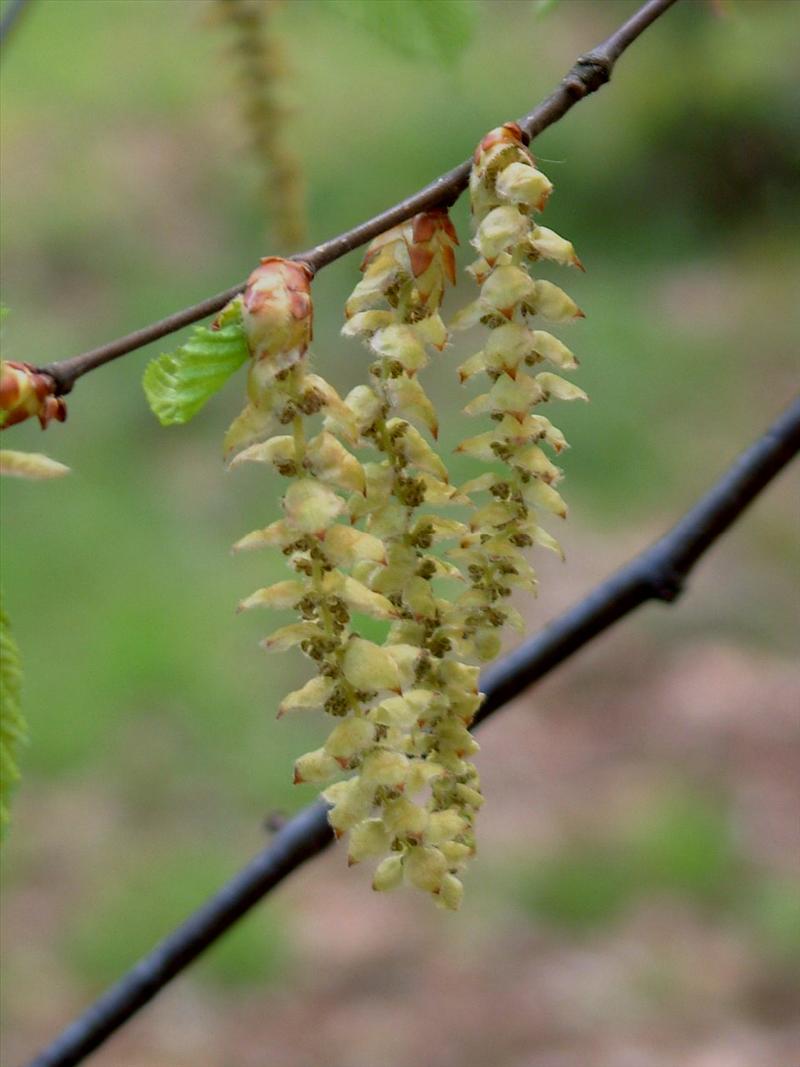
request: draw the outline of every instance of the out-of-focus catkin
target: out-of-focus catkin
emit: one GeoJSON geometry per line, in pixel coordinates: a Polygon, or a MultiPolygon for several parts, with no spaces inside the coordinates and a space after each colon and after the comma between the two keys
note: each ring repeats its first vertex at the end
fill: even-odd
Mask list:
{"type": "Polygon", "coordinates": [[[300,159],[290,143],[291,111],[282,98],[286,79],[286,58],[282,40],[277,30],[275,16],[281,0],[216,0],[216,13],[231,29],[231,50],[235,68],[243,122],[246,128],[252,152],[261,171],[260,182],[261,193],[277,248],[286,252],[301,245],[305,238],[305,183],[300,159]]]}

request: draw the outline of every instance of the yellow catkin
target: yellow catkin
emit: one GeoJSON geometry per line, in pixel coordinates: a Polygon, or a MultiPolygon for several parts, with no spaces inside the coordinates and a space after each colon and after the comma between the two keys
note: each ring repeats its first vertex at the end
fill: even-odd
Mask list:
{"type": "Polygon", "coordinates": [[[463,627],[482,659],[491,659],[500,649],[500,628],[507,622],[522,628],[521,615],[506,602],[514,588],[536,591],[536,574],[525,556],[528,548],[537,543],[560,553],[558,542],[538,524],[541,512],[566,517],[566,506],[556,488],[562,473],[551,461],[545,448],[558,453],[567,445],[560,431],[534,409],[550,399],[587,399],[583,391],[549,370],[533,374],[528,371],[546,360],[561,370],[575,368],[577,360],[561,341],[547,332],[531,328],[538,318],[561,323],[584,316],[575,303],[558,286],[531,276],[529,266],[542,258],[583,269],[570,243],[535,222],[534,215],[543,209],[553,188],[526,148],[519,127],[510,123],[490,132],[478,146],[469,184],[474,235],[472,243],[481,257],[468,269],[482,288],[478,299],[461,310],[453,321],[454,328],[468,328],[479,322],[491,329],[485,347],[462,364],[459,372],[463,382],[479,374],[487,375],[492,388],[469,403],[466,414],[489,416],[494,427],[461,442],[457,450],[493,467],[461,487],[462,492],[484,501],[472,515],[471,531],[452,554],[466,569],[473,587],[465,604],[463,627]]]}

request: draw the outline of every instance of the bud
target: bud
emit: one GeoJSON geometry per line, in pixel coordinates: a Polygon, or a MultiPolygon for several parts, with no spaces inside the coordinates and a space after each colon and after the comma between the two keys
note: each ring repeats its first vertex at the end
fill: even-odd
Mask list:
{"type": "Polygon", "coordinates": [[[255,360],[270,362],[273,373],[289,365],[304,355],[311,341],[313,312],[310,285],[313,273],[306,264],[273,257],[261,259],[261,265],[252,272],[246,284],[242,306],[242,316],[249,347],[255,360]]]}
{"type": "Polygon", "coordinates": [[[16,477],[28,480],[46,480],[66,475],[69,471],[68,467],[53,459],[41,453],[32,453],[9,450],[0,450],[0,474],[16,477]]]}
{"type": "Polygon", "coordinates": [[[63,399],[54,395],[56,383],[50,376],[36,371],[34,367],[25,363],[2,361],[0,365],[0,428],[7,428],[33,416],[37,417],[43,430],[53,419],[64,422],[67,415],[66,406],[63,399]]]}
{"type": "Polygon", "coordinates": [[[457,234],[445,209],[417,214],[410,223],[409,257],[418,295],[418,304],[427,309],[437,309],[441,304],[446,283],[455,284],[456,279],[454,246],[458,244],[457,234]]]}

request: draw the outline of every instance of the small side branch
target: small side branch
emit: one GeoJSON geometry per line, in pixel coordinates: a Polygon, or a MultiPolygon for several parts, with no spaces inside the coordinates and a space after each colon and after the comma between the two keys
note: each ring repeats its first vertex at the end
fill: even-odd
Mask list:
{"type": "MultiPolygon", "coordinates": [[[[697,561],[800,450],[800,402],[799,398],[752,447],[745,451],[715,486],[662,538],[594,590],[588,597],[485,673],[481,683],[486,697],[477,719],[483,721],[597,636],[648,600],[674,601],[697,561]]],[[[327,807],[320,801],[299,813],[279,830],[270,844],[218,893],[96,1001],[94,1005],[30,1063],[28,1067],[72,1067],[97,1048],[289,874],[331,844],[333,837],[327,821],[327,807]]]]}
{"type": "Polygon", "coordinates": [[[5,45],[13,32],[17,27],[22,16],[30,6],[32,0],[10,0],[0,22],[0,46],[5,45]]]}
{"type": "MultiPolygon", "coordinates": [[[[608,81],[617,59],[644,30],[678,0],[649,0],[634,15],[601,44],[576,62],[555,91],[531,112],[519,120],[519,125],[531,139],[562,118],[577,102],[598,89],[608,81]]],[[[467,160],[430,183],[416,193],[385,211],[341,234],[289,258],[305,262],[316,272],[417,213],[451,205],[467,186],[471,162],[467,160]]],[[[57,396],[69,393],[78,379],[88,372],[219,311],[245,287],[243,282],[123,337],[77,356],[37,368],[55,381],[57,396]]]]}

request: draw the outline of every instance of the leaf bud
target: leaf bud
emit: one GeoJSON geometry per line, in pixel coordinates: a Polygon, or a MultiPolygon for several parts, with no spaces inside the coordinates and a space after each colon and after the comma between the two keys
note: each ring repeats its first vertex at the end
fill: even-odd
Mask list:
{"type": "Polygon", "coordinates": [[[313,310],[310,288],[312,271],[306,264],[268,256],[251,274],[246,284],[242,304],[242,317],[249,348],[255,360],[268,362],[273,375],[303,356],[311,342],[313,310]]]}

